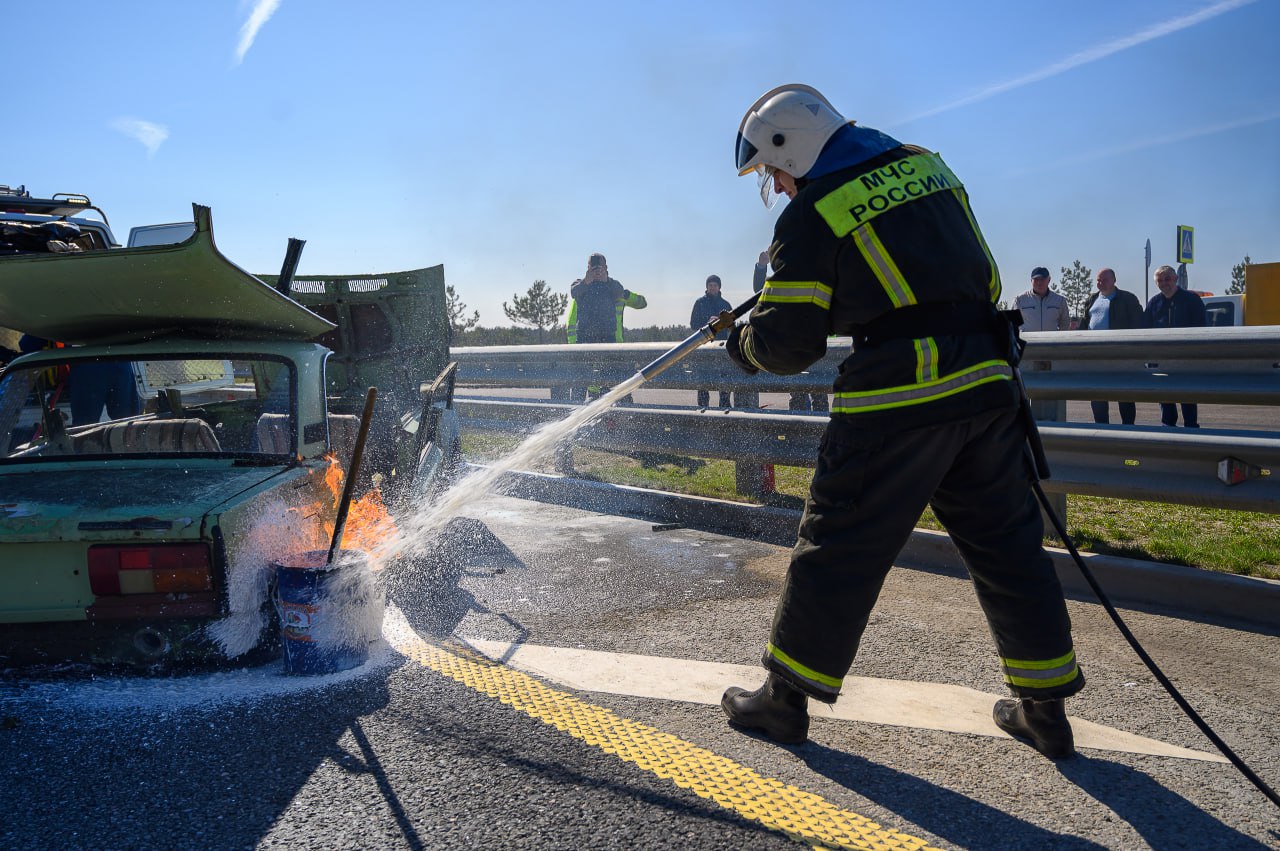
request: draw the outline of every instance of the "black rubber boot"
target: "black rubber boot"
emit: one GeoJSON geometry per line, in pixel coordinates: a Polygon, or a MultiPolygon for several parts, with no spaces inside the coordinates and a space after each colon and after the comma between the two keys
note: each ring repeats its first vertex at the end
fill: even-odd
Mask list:
{"type": "Polygon", "coordinates": [[[1013,737],[1030,745],[1047,757],[1054,759],[1070,757],[1075,753],[1073,734],[1065,711],[1063,699],[1039,701],[1028,698],[997,700],[993,710],[994,720],[998,727],[1013,737]]]}
{"type": "Polygon", "coordinates": [[[732,726],[759,731],[772,740],[784,744],[800,744],[806,741],[809,723],[806,694],[771,672],[762,686],[754,691],[748,692],[738,687],[728,687],[722,698],[721,704],[732,726]]]}

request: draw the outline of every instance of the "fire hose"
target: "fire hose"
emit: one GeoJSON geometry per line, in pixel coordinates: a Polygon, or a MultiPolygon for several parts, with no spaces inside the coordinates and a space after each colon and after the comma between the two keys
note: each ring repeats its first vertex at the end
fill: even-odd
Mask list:
{"type": "MultiPolygon", "coordinates": [[[[1128,627],[1083,559],[1069,536],[1062,520],[1057,515],[1039,482],[1050,475],[1045,451],[1018,365],[1025,344],[1017,333],[1018,317],[1011,317],[1009,323],[1009,360],[1020,396],[1020,416],[1026,430],[1027,446],[1036,475],[1032,482],[1033,491],[1086,581],[1126,641],[1178,706],[1232,764],[1274,804],[1280,807],[1280,796],[1257,775],[1218,735],[1181,694],[1146,651],[1128,627]]],[[[719,332],[729,328],[750,311],[760,299],[757,293],[731,311],[725,311],[639,371],[646,381],[655,377],[704,344],[714,340],[719,332]]]]}

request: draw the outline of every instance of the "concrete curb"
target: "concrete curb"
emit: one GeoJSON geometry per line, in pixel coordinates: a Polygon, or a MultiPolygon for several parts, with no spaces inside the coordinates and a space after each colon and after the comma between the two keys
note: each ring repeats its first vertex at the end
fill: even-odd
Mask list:
{"type": "MultiPolygon", "coordinates": [[[[1081,553],[1083,560],[1115,605],[1228,624],[1280,635],[1280,582],[1106,555],[1081,553]]],[[[504,480],[503,490],[510,495],[599,512],[637,516],[658,523],[668,523],[785,546],[793,545],[800,514],[797,510],[698,497],[552,475],[518,472],[504,480]]],[[[958,552],[947,533],[917,528],[898,559],[901,566],[968,576],[958,552]]],[[[1097,599],[1066,549],[1048,548],[1067,596],[1092,603],[1097,599]]]]}

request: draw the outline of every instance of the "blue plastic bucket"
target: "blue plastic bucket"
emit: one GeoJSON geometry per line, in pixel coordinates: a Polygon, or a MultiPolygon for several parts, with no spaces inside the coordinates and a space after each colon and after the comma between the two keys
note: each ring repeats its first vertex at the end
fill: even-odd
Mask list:
{"type": "MultiPolygon", "coordinates": [[[[350,629],[337,629],[339,619],[352,616],[339,608],[352,603],[346,594],[341,602],[335,600],[336,589],[349,587],[355,571],[369,572],[366,553],[356,550],[342,550],[331,564],[326,563],[327,550],[305,552],[273,563],[276,591],[275,600],[281,624],[286,674],[311,675],[335,673],[360,666],[367,661],[369,653],[369,637],[352,634],[350,629]]],[[[355,600],[354,605],[366,605],[367,600],[355,600]]]]}

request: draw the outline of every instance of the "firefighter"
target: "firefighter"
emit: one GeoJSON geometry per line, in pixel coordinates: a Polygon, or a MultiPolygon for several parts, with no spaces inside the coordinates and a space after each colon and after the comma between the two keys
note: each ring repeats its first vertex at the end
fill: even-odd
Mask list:
{"type": "Polygon", "coordinates": [[[791,199],[776,221],[770,256],[773,271],[747,324],[734,328],[725,348],[747,373],[797,374],[825,355],[828,335],[851,335],[855,345],[835,380],[833,405],[763,662],[768,678],[755,692],[729,687],[721,701],[731,723],[785,743],[803,743],[808,733],[807,698],[835,703],[887,572],[927,504],[948,530],[968,565],[1013,698],[999,700],[992,709],[997,726],[1054,759],[1075,753],[1063,699],[1083,688],[1062,590],[1042,543],[1043,525],[1031,485],[1033,477],[1018,383],[1014,380],[1011,325],[994,309],[1001,292],[998,269],[974,217],[965,188],[939,156],[843,118],[818,90],[793,83],[769,91],[748,110],[740,126],[735,157],[739,174],[757,173],[766,207],[781,193],[791,199]]]}

